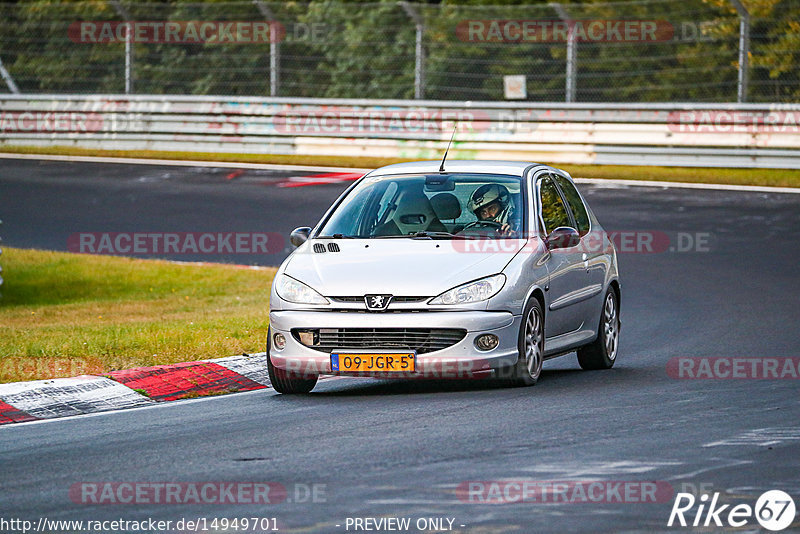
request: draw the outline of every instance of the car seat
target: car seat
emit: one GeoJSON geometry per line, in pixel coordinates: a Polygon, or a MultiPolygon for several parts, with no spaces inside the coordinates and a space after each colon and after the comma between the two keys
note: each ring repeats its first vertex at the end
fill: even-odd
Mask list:
{"type": "Polygon", "coordinates": [[[406,190],[401,193],[397,200],[397,208],[391,219],[380,225],[374,230],[373,235],[379,236],[392,235],[408,235],[418,232],[431,231],[444,232],[448,231],[438,218],[428,197],[420,190],[406,190]]]}
{"type": "Polygon", "coordinates": [[[463,225],[457,225],[456,220],[461,216],[462,210],[460,202],[454,194],[450,193],[439,193],[430,199],[431,204],[437,216],[440,221],[452,220],[451,227],[448,231],[452,233],[456,233],[463,229],[463,225]]]}

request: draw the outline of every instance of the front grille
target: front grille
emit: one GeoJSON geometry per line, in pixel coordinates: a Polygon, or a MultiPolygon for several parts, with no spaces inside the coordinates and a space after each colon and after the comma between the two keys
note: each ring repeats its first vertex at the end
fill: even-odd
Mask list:
{"type": "MultiPolygon", "coordinates": [[[[392,303],[410,303],[423,302],[429,299],[431,297],[405,296],[393,296],[391,302],[392,303]]],[[[340,296],[336,297],[328,297],[335,302],[348,303],[364,303],[364,296],[340,296]]]]}
{"type": "Polygon", "coordinates": [[[294,338],[310,348],[323,352],[329,353],[335,349],[400,349],[413,350],[419,353],[425,353],[437,351],[451,346],[462,340],[466,335],[466,330],[445,328],[441,329],[423,328],[340,328],[336,329],[293,329],[292,334],[294,338]],[[305,340],[301,340],[301,331],[305,340]]]}

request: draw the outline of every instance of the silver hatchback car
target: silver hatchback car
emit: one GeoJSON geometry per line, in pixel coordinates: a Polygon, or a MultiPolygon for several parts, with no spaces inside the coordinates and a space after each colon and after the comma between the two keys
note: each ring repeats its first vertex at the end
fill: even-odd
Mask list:
{"type": "Polygon", "coordinates": [[[280,393],[308,393],[321,375],[376,376],[386,378],[499,378],[516,385],[535,385],[544,360],[575,351],[583,369],[608,369],[617,358],[620,326],[620,288],[615,247],[565,171],[534,163],[494,161],[431,161],[391,165],[369,172],[340,196],[314,229],[305,226],[292,232],[291,241],[298,247],[281,265],[272,284],[267,352],[271,384],[280,393]]]}

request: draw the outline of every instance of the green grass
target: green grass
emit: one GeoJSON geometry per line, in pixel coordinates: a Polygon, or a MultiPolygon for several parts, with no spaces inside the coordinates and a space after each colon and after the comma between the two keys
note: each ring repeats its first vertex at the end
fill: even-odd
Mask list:
{"type": "Polygon", "coordinates": [[[263,351],[266,344],[269,289],[276,269],[270,268],[251,269],[228,265],[175,264],[170,262],[8,248],[4,248],[0,260],[5,281],[0,292],[0,382],[5,382],[102,373],[119,369],[172,363],[263,351]]]}
{"type": "Polygon", "coordinates": [[[361,157],[339,156],[315,156],[232,153],[216,153],[140,150],[105,150],[55,146],[44,147],[9,146],[0,144],[0,152],[24,154],[46,154],[80,156],[89,156],[178,160],[279,164],[331,166],[366,168],[375,168],[393,163],[410,161],[406,159],[394,158],[361,157]]]}
{"type": "MultiPolygon", "coordinates": [[[[689,182],[786,187],[800,187],[800,170],[792,169],[729,169],[707,168],[592,165],[552,164],[569,172],[574,177],[689,182]]],[[[376,168],[388,164],[409,161],[408,159],[340,156],[317,156],[250,154],[203,153],[187,152],[99,150],[70,147],[32,147],[0,145],[0,152],[36,154],[81,155],[91,156],[234,162],[331,166],[365,168],[376,168]]]]}
{"type": "Polygon", "coordinates": [[[560,165],[574,177],[593,178],[685,182],[720,184],[751,185],[777,187],[800,187],[800,170],[792,169],[741,169],[669,167],[577,165],[560,165]]]}

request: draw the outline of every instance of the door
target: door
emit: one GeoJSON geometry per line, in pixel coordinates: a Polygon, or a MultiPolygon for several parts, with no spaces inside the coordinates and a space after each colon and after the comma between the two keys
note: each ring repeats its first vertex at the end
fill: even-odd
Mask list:
{"type": "MultiPolygon", "coordinates": [[[[603,246],[604,240],[602,235],[592,231],[591,222],[583,200],[572,182],[566,178],[557,174],[552,175],[560,190],[570,212],[575,226],[581,237],[581,244],[579,248],[586,275],[586,282],[585,301],[577,307],[582,308],[581,312],[586,318],[595,317],[597,313],[602,308],[603,296],[602,291],[609,266],[609,260],[603,246]]],[[[585,326],[592,329],[597,327],[593,323],[585,326]]]]}
{"type": "MultiPolygon", "coordinates": [[[[548,307],[546,311],[545,336],[549,338],[574,331],[579,329],[583,322],[583,315],[576,306],[581,300],[581,293],[586,290],[588,280],[580,248],[576,247],[551,250],[547,265],[550,275],[548,287],[548,307]]],[[[537,187],[538,213],[544,236],[549,235],[558,227],[574,227],[574,223],[563,199],[551,175],[546,173],[540,176],[537,187]]]]}

